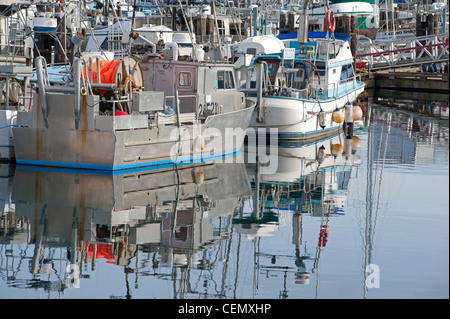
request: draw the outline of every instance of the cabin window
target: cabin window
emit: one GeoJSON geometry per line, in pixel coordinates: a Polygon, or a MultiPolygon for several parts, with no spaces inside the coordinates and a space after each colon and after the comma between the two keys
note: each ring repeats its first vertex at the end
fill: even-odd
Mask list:
{"type": "Polygon", "coordinates": [[[99,44],[100,48],[100,49],[104,50],[108,50],[108,40],[106,36],[100,45],[99,44]]]}
{"type": "Polygon", "coordinates": [[[340,79],[341,81],[350,79],[354,77],[354,73],[353,66],[352,64],[346,64],[348,65],[343,65],[342,68],[340,79]]]}
{"type": "Polygon", "coordinates": [[[320,76],[325,76],[326,70],[325,71],[325,66],[321,66],[317,68],[320,76]]]}
{"type": "Polygon", "coordinates": [[[271,78],[276,76],[278,68],[278,63],[268,63],[267,65],[268,69],[268,74],[270,78],[271,76],[271,78]]]}
{"type": "MultiPolygon", "coordinates": [[[[320,76],[325,76],[326,70],[326,68],[325,63],[321,62],[317,62],[316,65],[318,71],[320,76]]],[[[313,71],[315,75],[315,73],[317,72],[313,71]]]]}
{"type": "Polygon", "coordinates": [[[328,56],[328,42],[317,42],[317,59],[322,60],[327,60],[328,56]]]}
{"type": "Polygon", "coordinates": [[[192,84],[192,76],[191,72],[180,72],[178,76],[178,86],[181,87],[190,87],[192,84]]]}
{"type": "Polygon", "coordinates": [[[329,59],[333,59],[337,57],[340,51],[341,47],[340,45],[339,45],[335,42],[331,42],[329,48],[329,53],[328,57],[329,59]]]}
{"type": "Polygon", "coordinates": [[[216,88],[219,89],[234,89],[235,87],[233,73],[232,71],[218,71],[217,74],[217,81],[216,88]]]}
{"type": "Polygon", "coordinates": [[[276,59],[264,59],[266,60],[262,60],[267,63],[267,72],[269,77],[272,82],[274,81],[277,74],[278,68],[279,68],[280,60],[276,59]]]}
{"type": "Polygon", "coordinates": [[[319,32],[323,31],[321,29],[321,25],[319,24],[309,24],[308,29],[309,32],[319,32]]]}

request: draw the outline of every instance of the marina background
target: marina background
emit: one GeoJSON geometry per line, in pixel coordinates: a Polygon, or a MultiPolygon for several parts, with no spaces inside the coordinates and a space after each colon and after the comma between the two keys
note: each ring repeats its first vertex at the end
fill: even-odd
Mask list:
{"type": "MultiPolygon", "coordinates": [[[[0,0],[2,36],[0,134],[0,299],[131,299],[242,300],[255,299],[449,299],[449,179],[448,4],[444,1],[309,1],[309,8],[299,1],[76,1],[44,2],[32,20],[12,14],[21,6],[0,0]],[[282,110],[281,101],[289,107],[300,100],[295,113],[285,113],[275,126],[283,127],[300,110],[313,121],[315,140],[303,135],[305,128],[299,125],[296,142],[287,134],[276,145],[277,171],[265,175],[263,162],[252,162],[259,150],[241,136],[238,145],[203,161],[179,166],[164,158],[157,167],[146,167],[149,157],[157,162],[172,146],[153,138],[164,129],[183,128],[196,121],[207,126],[212,117],[222,126],[256,127],[282,110]],[[109,131],[108,171],[15,164],[13,132],[48,128],[48,113],[51,124],[65,132],[72,130],[77,142],[85,142],[86,132],[109,131]],[[83,66],[77,57],[100,48],[121,63],[110,84],[94,78],[92,59],[83,66]],[[115,161],[115,135],[124,133],[134,137],[134,129],[147,132],[131,142],[136,151],[130,157],[119,158],[134,168],[128,172],[115,161]],[[338,63],[330,62],[339,55],[328,46],[324,60],[318,58],[316,49],[328,42],[352,51],[338,63]],[[274,57],[283,62],[292,60],[292,68],[286,67],[271,78],[265,65],[274,57]],[[362,118],[347,117],[342,125],[333,119],[336,113],[354,108],[362,110],[362,118]],[[39,109],[43,100],[54,92],[61,100],[48,108],[65,112],[51,113],[39,109]],[[80,102],[82,88],[90,91],[98,110],[80,102]],[[285,52],[297,52],[302,54],[302,77],[293,74],[301,70],[285,52]],[[73,68],[72,61],[76,67],[85,68],[84,76],[69,81],[73,68]],[[325,101],[333,105],[323,122],[318,119],[325,101]],[[36,54],[42,68],[51,68],[52,72],[37,72],[32,66],[36,54]],[[276,99],[267,113],[254,106],[276,99]],[[293,80],[287,89],[275,82],[284,78],[293,80]],[[137,91],[128,86],[130,75],[136,78],[137,91]],[[260,39],[269,39],[281,48],[261,44],[260,39]],[[250,50],[238,52],[241,44],[249,43],[250,50]],[[99,92],[98,88],[110,90],[108,99],[99,92]],[[77,12],[90,13],[83,23],[77,12]],[[294,80],[306,87],[294,90],[294,80]],[[149,145],[165,145],[156,152],[149,145]],[[247,69],[234,67],[239,60],[247,69]],[[322,134],[331,127],[334,134],[322,134]],[[14,123],[17,112],[23,117],[14,123]],[[180,65],[194,73],[181,71],[180,65]],[[245,116],[235,115],[238,108],[245,116]],[[132,53],[145,58],[128,57],[132,53]]],[[[19,161],[45,156],[45,162],[69,153],[66,141],[45,153],[39,140],[21,136],[19,161]]],[[[203,150],[205,141],[201,136],[188,145],[203,150]]],[[[79,149],[74,147],[71,166],[79,164],[79,149]]],[[[98,155],[89,165],[102,161],[108,156],[98,155]]],[[[84,152],[88,161],[100,152],[84,152]]]]}

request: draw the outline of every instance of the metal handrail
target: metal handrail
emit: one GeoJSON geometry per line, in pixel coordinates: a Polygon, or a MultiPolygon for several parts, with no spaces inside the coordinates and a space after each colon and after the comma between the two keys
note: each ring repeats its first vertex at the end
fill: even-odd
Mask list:
{"type": "Polygon", "coordinates": [[[441,34],[417,37],[405,38],[392,41],[385,41],[366,44],[362,44],[360,48],[369,53],[357,54],[356,59],[366,59],[371,70],[410,65],[418,65],[424,63],[436,62],[435,63],[448,61],[449,49],[449,43],[442,40],[449,37],[449,33],[441,34]]]}
{"type": "Polygon", "coordinates": [[[362,82],[361,79],[361,75],[355,75],[349,79],[341,80],[338,82],[326,84],[322,84],[318,85],[312,84],[311,87],[313,91],[313,97],[318,98],[318,94],[322,94],[326,93],[329,98],[335,98],[339,96],[339,90],[343,88],[346,92],[348,89],[355,88],[358,82],[362,82]],[[331,95],[328,94],[331,92],[331,95]]]}
{"type": "MultiPolygon", "coordinates": [[[[319,98],[319,94],[323,94],[326,93],[329,98],[334,98],[339,96],[339,90],[343,88],[346,90],[351,88],[355,88],[357,83],[360,82],[362,83],[361,79],[361,75],[356,75],[351,78],[344,80],[340,80],[339,82],[326,84],[310,84],[305,88],[301,89],[297,89],[290,87],[281,86],[275,85],[271,86],[272,90],[278,92],[282,91],[302,94],[307,93],[312,89],[312,98],[319,98]]],[[[240,90],[245,93],[256,93],[258,89],[254,88],[241,88],[240,90]]]]}

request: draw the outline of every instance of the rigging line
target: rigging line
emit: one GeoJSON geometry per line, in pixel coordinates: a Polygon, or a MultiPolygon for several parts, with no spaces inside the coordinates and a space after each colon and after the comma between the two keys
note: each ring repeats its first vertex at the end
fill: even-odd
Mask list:
{"type": "Polygon", "coordinates": [[[108,62],[110,60],[104,51],[101,47],[101,46],[98,42],[94,33],[94,31],[90,25],[88,24],[87,23],[88,28],[93,39],[96,45],[97,49],[99,49],[102,54],[102,57],[103,55],[108,62]]]}
{"type": "MultiPolygon", "coordinates": [[[[190,25],[187,20],[184,10],[184,8],[181,2],[181,0],[178,0],[185,23],[189,34],[192,46],[193,59],[197,61],[198,61],[197,56],[197,54],[195,48],[193,36],[191,30],[190,25]]],[[[186,3],[188,3],[188,0],[186,0],[186,3]]],[[[173,17],[172,17],[173,20],[175,18],[173,17]]],[[[192,21],[192,18],[189,20],[192,21]]],[[[174,14],[172,15],[174,16],[174,14]]],[[[215,13],[216,15],[216,12],[215,13]]]]}

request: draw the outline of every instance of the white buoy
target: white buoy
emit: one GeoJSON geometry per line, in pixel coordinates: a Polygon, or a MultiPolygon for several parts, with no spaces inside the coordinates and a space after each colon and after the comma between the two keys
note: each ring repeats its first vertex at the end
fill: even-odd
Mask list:
{"type": "Polygon", "coordinates": [[[196,151],[201,151],[203,150],[205,146],[205,142],[204,138],[200,135],[196,138],[195,148],[196,146],[196,151]]]}
{"type": "Polygon", "coordinates": [[[326,126],[326,116],[325,112],[321,109],[319,112],[318,117],[319,125],[323,130],[326,126]]]}
{"type": "Polygon", "coordinates": [[[347,135],[347,136],[344,141],[343,154],[346,158],[349,157],[352,153],[352,147],[353,141],[351,136],[347,135]]]}
{"type": "Polygon", "coordinates": [[[345,111],[344,114],[344,118],[346,123],[349,124],[353,123],[353,108],[351,104],[350,103],[346,103],[344,107],[345,111]]]}
{"type": "Polygon", "coordinates": [[[325,151],[325,147],[322,145],[318,150],[317,154],[316,159],[320,164],[324,161],[326,156],[325,151]]]}

